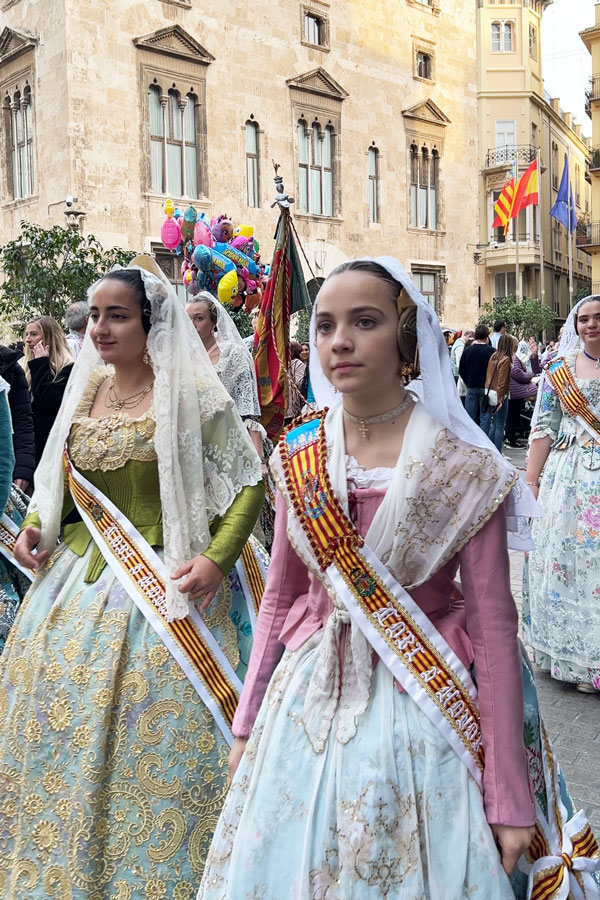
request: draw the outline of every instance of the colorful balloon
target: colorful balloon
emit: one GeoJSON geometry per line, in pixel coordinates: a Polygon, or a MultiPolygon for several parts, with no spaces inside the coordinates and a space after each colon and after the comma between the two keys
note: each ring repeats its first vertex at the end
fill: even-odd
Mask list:
{"type": "Polygon", "coordinates": [[[246,237],[250,239],[253,238],[254,232],[253,226],[245,224],[240,224],[242,225],[237,226],[234,232],[234,237],[241,236],[246,237]]]}
{"type": "Polygon", "coordinates": [[[195,224],[197,219],[197,213],[194,207],[190,204],[184,215],[183,220],[181,223],[181,231],[184,242],[186,242],[192,239],[194,235],[195,224]]]}
{"type": "Polygon", "coordinates": [[[203,245],[209,247],[213,247],[214,240],[209,227],[199,217],[194,228],[193,241],[194,245],[203,245]]]}
{"type": "Polygon", "coordinates": [[[181,230],[177,221],[169,215],[164,221],[161,228],[161,239],[165,247],[170,250],[174,250],[178,246],[181,241],[181,230]]]}
{"type": "Polygon", "coordinates": [[[255,275],[258,270],[255,262],[239,250],[231,245],[219,242],[215,243],[215,250],[241,267],[246,268],[251,275],[255,275]]]}
{"type": "Polygon", "coordinates": [[[163,209],[164,213],[167,217],[172,217],[175,210],[174,204],[171,198],[168,198],[165,202],[163,209]]]}
{"type": "Polygon", "coordinates": [[[218,218],[211,220],[211,231],[216,242],[227,242],[233,237],[233,226],[230,219],[224,215],[218,216],[218,218]]]}
{"type": "Polygon", "coordinates": [[[226,272],[221,278],[218,285],[218,298],[223,305],[230,304],[237,293],[237,289],[238,279],[237,272],[234,267],[233,271],[226,272]]]}

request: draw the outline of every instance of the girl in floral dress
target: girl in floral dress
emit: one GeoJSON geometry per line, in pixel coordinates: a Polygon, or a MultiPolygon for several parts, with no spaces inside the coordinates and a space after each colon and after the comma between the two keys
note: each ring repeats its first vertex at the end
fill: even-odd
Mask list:
{"type": "Polygon", "coordinates": [[[550,363],[543,382],[532,428],[526,480],[541,505],[543,516],[534,523],[532,532],[537,548],[529,554],[525,570],[523,601],[525,641],[534,648],[536,664],[559,680],[575,684],[578,690],[590,694],[600,689],[600,297],[588,297],[579,302],[567,320],[557,357],[550,363]],[[567,379],[571,397],[579,396],[580,410],[560,397],[560,379],[567,379]],[[552,382],[559,377],[559,390],[552,382]]]}

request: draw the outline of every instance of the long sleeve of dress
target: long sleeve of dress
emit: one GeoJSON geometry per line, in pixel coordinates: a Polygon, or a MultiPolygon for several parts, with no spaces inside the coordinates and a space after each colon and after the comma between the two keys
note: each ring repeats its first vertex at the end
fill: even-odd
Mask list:
{"type": "Polygon", "coordinates": [[[488,823],[527,827],[535,822],[534,805],[529,781],[526,754],[523,742],[523,720],[522,663],[518,639],[518,615],[510,587],[506,534],[506,516],[502,506],[460,552],[461,581],[465,603],[467,629],[474,651],[474,665],[479,697],[481,728],[485,753],[484,790],[484,805],[488,823]]]}
{"type": "Polygon", "coordinates": [[[271,677],[284,651],[284,645],[278,640],[288,613],[295,600],[309,589],[309,573],[289,542],[287,535],[287,512],[284,500],[278,492],[276,504],[276,526],[270,566],[257,624],[249,666],[238,708],[233,721],[233,734],[238,737],[249,736],[271,677]]]}
{"type": "Polygon", "coordinates": [[[209,547],[204,551],[203,555],[215,562],[225,575],[229,572],[238,558],[258,518],[265,495],[265,485],[262,481],[255,485],[244,487],[235,498],[233,502],[219,522],[209,547]]]}
{"type": "Polygon", "coordinates": [[[7,394],[6,389],[0,392],[0,513],[3,512],[10,493],[12,481],[14,462],[14,454],[12,440],[12,426],[7,394]]]}

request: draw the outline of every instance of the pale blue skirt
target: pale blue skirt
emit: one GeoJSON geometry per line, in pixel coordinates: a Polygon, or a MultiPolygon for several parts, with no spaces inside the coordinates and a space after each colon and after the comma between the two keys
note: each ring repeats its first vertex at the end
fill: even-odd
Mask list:
{"type": "Polygon", "coordinates": [[[439,900],[514,900],[516,895],[504,870],[484,811],[481,793],[463,763],[410,697],[398,691],[392,676],[381,662],[374,670],[369,704],[357,723],[356,734],[345,744],[336,739],[337,712],[323,753],[315,754],[301,723],[305,692],[319,654],[322,632],[318,632],[296,652],[287,652],[275,672],[217,826],[197,900],[439,900]]]}

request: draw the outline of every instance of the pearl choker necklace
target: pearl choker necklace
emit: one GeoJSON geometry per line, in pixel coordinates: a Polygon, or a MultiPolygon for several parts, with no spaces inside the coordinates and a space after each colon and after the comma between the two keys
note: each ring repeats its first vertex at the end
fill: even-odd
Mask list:
{"type": "Polygon", "coordinates": [[[413,402],[412,394],[406,393],[406,395],[401,403],[396,407],[385,413],[368,417],[361,417],[355,416],[349,412],[344,407],[343,412],[344,417],[353,422],[358,424],[362,437],[368,440],[369,436],[368,426],[371,425],[387,423],[395,419],[408,409],[413,402]]]}

